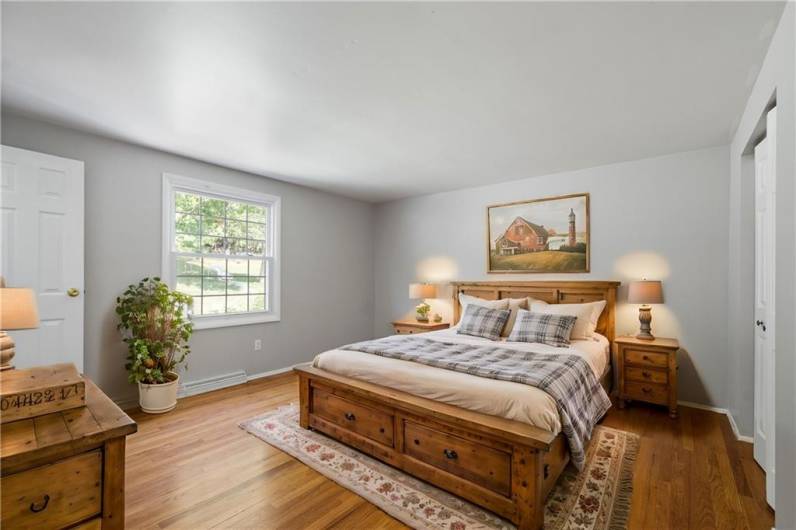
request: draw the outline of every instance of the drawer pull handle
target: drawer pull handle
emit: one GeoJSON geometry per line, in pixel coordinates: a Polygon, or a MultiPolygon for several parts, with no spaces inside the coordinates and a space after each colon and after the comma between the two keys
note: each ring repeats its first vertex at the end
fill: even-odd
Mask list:
{"type": "Polygon", "coordinates": [[[356,418],[356,416],[351,412],[346,412],[344,415],[345,418],[350,421],[354,421],[356,418]]]}
{"type": "Polygon", "coordinates": [[[642,387],[642,392],[644,392],[646,394],[652,392],[652,389],[648,387],[642,387]]]}
{"type": "Polygon", "coordinates": [[[443,452],[447,459],[456,459],[459,457],[458,456],[455,450],[445,449],[443,449],[443,452]]]}
{"type": "Polygon", "coordinates": [[[50,499],[49,495],[45,494],[43,498],[43,502],[38,506],[35,502],[31,503],[30,507],[30,511],[34,513],[40,512],[46,509],[48,505],[50,499]]]}
{"type": "Polygon", "coordinates": [[[642,376],[645,378],[650,378],[651,376],[651,374],[650,373],[646,371],[642,371],[642,376]]]}
{"type": "Polygon", "coordinates": [[[643,355],[642,358],[643,360],[648,361],[651,359],[646,355],[643,355]]]}

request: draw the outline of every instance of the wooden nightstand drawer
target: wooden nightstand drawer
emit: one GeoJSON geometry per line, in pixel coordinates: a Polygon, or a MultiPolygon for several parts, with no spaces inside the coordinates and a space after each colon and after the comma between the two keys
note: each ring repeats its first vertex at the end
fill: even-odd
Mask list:
{"type": "Polygon", "coordinates": [[[428,332],[441,330],[449,328],[451,324],[444,322],[422,322],[414,320],[402,320],[392,322],[395,334],[418,334],[428,332]]]}
{"type": "Polygon", "coordinates": [[[394,325],[394,332],[397,334],[409,334],[422,333],[426,331],[424,330],[413,327],[398,325],[394,325]]]}
{"type": "Polygon", "coordinates": [[[633,381],[627,381],[625,384],[625,394],[627,398],[640,400],[658,404],[667,404],[669,397],[669,389],[667,385],[663,385],[651,383],[645,383],[633,381]]]}
{"type": "Polygon", "coordinates": [[[666,371],[653,369],[625,366],[625,379],[630,381],[647,382],[662,384],[666,384],[668,381],[668,376],[666,371]]]}
{"type": "Polygon", "coordinates": [[[655,367],[666,368],[668,365],[668,355],[665,353],[659,353],[648,351],[632,349],[624,349],[625,363],[631,364],[655,367]]]}
{"type": "Polygon", "coordinates": [[[2,526],[8,528],[61,528],[69,526],[101,512],[102,452],[98,450],[4,477],[2,483],[2,526]]]}

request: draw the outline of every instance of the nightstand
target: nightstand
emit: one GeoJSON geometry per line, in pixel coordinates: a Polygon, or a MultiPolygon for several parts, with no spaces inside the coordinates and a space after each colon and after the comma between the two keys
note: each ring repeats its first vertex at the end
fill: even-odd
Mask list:
{"type": "Polygon", "coordinates": [[[450,324],[445,322],[435,322],[431,321],[427,322],[422,322],[415,320],[401,320],[392,322],[395,334],[416,334],[446,329],[450,328],[450,324]]]}
{"type": "Polygon", "coordinates": [[[617,337],[615,341],[616,368],[618,376],[618,399],[619,409],[624,408],[627,400],[636,400],[668,406],[670,418],[677,418],[677,353],[679,349],[679,343],[676,339],[664,338],[656,338],[652,340],[643,340],[632,337],[617,337]]]}

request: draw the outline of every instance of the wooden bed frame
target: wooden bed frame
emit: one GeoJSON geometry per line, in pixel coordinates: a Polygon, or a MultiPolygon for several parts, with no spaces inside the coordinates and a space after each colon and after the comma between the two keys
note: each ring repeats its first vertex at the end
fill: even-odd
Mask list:
{"type": "MultiPolygon", "coordinates": [[[[299,376],[301,427],[314,429],[417,477],[462,497],[515,523],[520,530],[540,529],[543,525],[545,499],[569,460],[569,452],[564,437],[520,422],[475,412],[329,372],[309,366],[295,368],[299,376]]],[[[453,282],[454,323],[458,322],[461,310],[458,299],[460,293],[490,299],[531,297],[553,303],[578,303],[606,300],[607,304],[596,329],[613,343],[615,332],[616,290],[620,282],[602,281],[483,281],[483,282],[453,282]]]]}

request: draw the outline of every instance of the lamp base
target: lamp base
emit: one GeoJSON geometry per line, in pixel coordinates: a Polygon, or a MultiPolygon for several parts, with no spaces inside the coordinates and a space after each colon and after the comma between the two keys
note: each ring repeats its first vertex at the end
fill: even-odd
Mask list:
{"type": "Polygon", "coordinates": [[[651,332],[651,321],[652,319],[650,306],[640,306],[639,311],[640,330],[636,337],[637,339],[644,340],[654,340],[655,338],[651,332]]]}
{"type": "Polygon", "coordinates": [[[0,331],[0,372],[14,368],[13,364],[10,364],[15,354],[15,344],[13,339],[4,331],[0,331]]]}

